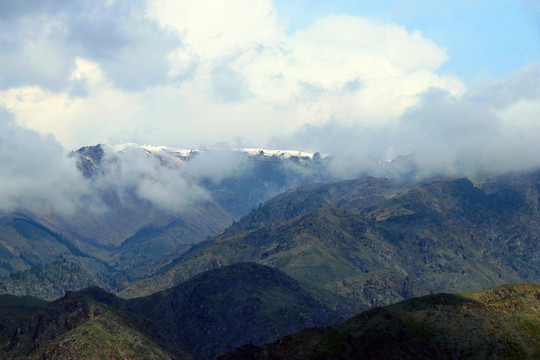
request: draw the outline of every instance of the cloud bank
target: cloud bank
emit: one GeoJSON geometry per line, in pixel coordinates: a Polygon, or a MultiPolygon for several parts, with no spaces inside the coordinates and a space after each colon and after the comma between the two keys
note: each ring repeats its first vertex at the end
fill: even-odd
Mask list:
{"type": "Polygon", "coordinates": [[[273,146],[290,146],[294,144],[308,151],[316,150],[336,154],[331,171],[340,177],[353,177],[365,174],[384,176],[398,176],[410,173],[413,167],[419,176],[440,175],[481,176],[497,174],[510,171],[522,171],[540,167],[540,82],[540,63],[533,63],[502,79],[478,84],[462,96],[456,97],[446,92],[435,89],[423,93],[418,104],[408,109],[399,117],[383,126],[345,126],[337,121],[319,126],[306,126],[288,138],[275,138],[273,146]],[[392,166],[379,166],[380,160],[395,161],[392,166]]]}
{"type": "Polygon", "coordinates": [[[33,131],[22,128],[15,123],[10,114],[4,111],[0,111],[0,161],[1,165],[0,178],[0,210],[12,211],[29,208],[44,211],[54,209],[66,213],[73,213],[81,204],[85,196],[89,194],[83,184],[82,174],[76,169],[75,159],[67,157],[63,149],[57,141],[51,136],[44,137],[33,131]]]}
{"type": "Polygon", "coordinates": [[[198,2],[165,0],[102,0],[93,2],[50,0],[23,2],[10,0],[0,3],[0,156],[4,169],[0,175],[0,208],[9,210],[23,206],[53,208],[72,213],[94,193],[109,188],[130,192],[142,199],[167,209],[178,209],[209,196],[197,181],[205,177],[218,181],[233,174],[244,165],[229,152],[211,153],[195,159],[189,166],[163,166],[160,158],[127,149],[116,163],[112,156],[103,177],[91,183],[82,179],[72,159],[65,156],[70,150],[99,143],[117,144],[133,142],[191,148],[227,143],[232,147],[284,148],[335,154],[329,169],[337,177],[346,178],[364,175],[397,176],[409,173],[413,167],[421,177],[433,174],[478,175],[538,167],[540,150],[540,64],[531,64],[506,77],[466,85],[456,77],[439,71],[449,56],[446,50],[416,30],[361,16],[327,15],[289,34],[272,0],[202,0],[198,2]],[[380,166],[380,160],[397,160],[390,166],[380,166]]]}

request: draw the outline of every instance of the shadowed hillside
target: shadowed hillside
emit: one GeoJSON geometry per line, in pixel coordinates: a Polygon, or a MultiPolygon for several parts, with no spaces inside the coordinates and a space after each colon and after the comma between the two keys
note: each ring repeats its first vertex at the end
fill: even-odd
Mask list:
{"type": "Polygon", "coordinates": [[[5,354],[6,358],[35,358],[60,359],[72,357],[77,359],[110,358],[137,358],[159,359],[193,357],[197,359],[210,359],[246,343],[261,344],[309,327],[331,324],[341,320],[336,314],[316,301],[293,280],[278,270],[256,264],[242,263],[201,274],[173,288],[147,297],[130,300],[121,299],[98,288],[89,288],[75,293],[71,292],[64,297],[53,302],[36,315],[28,318],[20,325],[11,340],[5,354]]]}

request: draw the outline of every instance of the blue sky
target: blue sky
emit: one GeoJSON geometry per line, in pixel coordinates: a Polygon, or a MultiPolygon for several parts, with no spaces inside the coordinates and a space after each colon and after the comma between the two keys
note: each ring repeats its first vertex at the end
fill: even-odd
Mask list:
{"type": "Polygon", "coordinates": [[[478,0],[439,1],[435,0],[402,0],[362,1],[340,0],[329,1],[319,0],[298,0],[294,1],[276,0],[275,3],[283,20],[288,24],[288,31],[292,33],[311,24],[314,19],[330,14],[343,14],[373,18],[405,26],[409,31],[420,30],[422,34],[448,50],[449,58],[438,71],[445,73],[452,73],[469,82],[476,77],[499,77],[508,74],[518,68],[540,58],[540,1],[478,0]]]}

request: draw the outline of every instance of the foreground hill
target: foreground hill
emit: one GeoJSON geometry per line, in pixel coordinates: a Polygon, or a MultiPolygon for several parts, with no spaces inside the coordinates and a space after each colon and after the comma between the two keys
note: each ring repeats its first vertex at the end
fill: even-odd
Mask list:
{"type": "Polygon", "coordinates": [[[474,293],[448,294],[431,295],[404,301],[394,305],[374,309],[361,313],[342,324],[326,328],[310,329],[281,339],[274,343],[260,346],[245,346],[219,358],[223,360],[234,359],[245,360],[266,359],[451,359],[540,359],[540,284],[513,284],[474,293]]]}
{"type": "Polygon", "coordinates": [[[498,178],[475,184],[466,179],[438,179],[400,191],[397,186],[373,179],[316,185],[291,191],[268,202],[219,235],[196,246],[177,260],[175,265],[159,276],[126,286],[118,293],[124,297],[136,297],[167,288],[208,269],[243,261],[255,262],[279,268],[298,281],[317,299],[347,317],[372,306],[384,305],[415,296],[444,291],[466,291],[496,286],[508,282],[540,282],[540,208],[539,204],[540,173],[533,173],[498,178]]]}
{"type": "Polygon", "coordinates": [[[43,310],[47,306],[48,302],[41,299],[29,296],[17,296],[5,294],[0,295],[0,347],[5,347],[21,322],[43,310]]]}
{"type": "Polygon", "coordinates": [[[334,312],[316,302],[293,280],[278,270],[256,264],[242,263],[201,274],[173,288],[147,297],[130,300],[121,299],[98,288],[90,288],[70,294],[53,302],[35,316],[28,318],[17,330],[5,352],[5,358],[39,358],[54,359],[75,358],[79,359],[108,358],[159,359],[192,357],[198,359],[211,359],[246,343],[261,344],[309,327],[332,324],[340,319],[334,312]]]}
{"type": "Polygon", "coordinates": [[[29,318],[18,327],[10,342],[3,356],[7,359],[93,359],[97,358],[106,359],[166,359],[181,358],[183,354],[179,352],[174,352],[152,339],[151,326],[143,321],[133,317],[119,306],[116,298],[98,288],[89,288],[76,293],[70,292],[65,297],[53,302],[44,310],[29,318]]]}

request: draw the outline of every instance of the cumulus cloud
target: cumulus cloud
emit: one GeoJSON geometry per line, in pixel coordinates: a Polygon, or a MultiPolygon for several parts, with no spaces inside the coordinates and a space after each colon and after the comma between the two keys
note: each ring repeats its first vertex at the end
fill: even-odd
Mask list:
{"type": "Polygon", "coordinates": [[[467,89],[456,77],[439,75],[437,71],[447,57],[446,51],[417,31],[410,31],[399,25],[356,16],[327,16],[292,34],[288,35],[271,0],[245,1],[126,1],[68,2],[47,0],[40,6],[9,10],[14,14],[1,20],[10,31],[4,33],[2,46],[4,66],[0,103],[14,113],[18,122],[43,133],[51,131],[68,149],[95,143],[139,142],[193,147],[241,138],[256,146],[266,143],[270,137],[290,134],[305,124],[321,125],[333,119],[343,124],[368,123],[372,125],[382,124],[402,114],[405,109],[416,104],[421,93],[433,87],[459,96],[467,89]],[[82,70],[89,62],[101,78],[92,85],[82,70]]]}
{"type": "Polygon", "coordinates": [[[462,96],[454,96],[447,92],[432,89],[422,94],[420,102],[395,120],[381,127],[359,126],[348,126],[335,122],[319,126],[306,126],[288,139],[274,139],[274,146],[290,146],[294,144],[312,151],[318,150],[335,154],[330,170],[338,176],[353,177],[364,174],[387,176],[410,175],[413,169],[417,176],[440,175],[461,175],[476,176],[531,169],[540,167],[540,124],[538,120],[540,113],[540,84],[532,79],[538,79],[540,72],[540,64],[534,63],[500,80],[478,85],[462,96]]]}
{"type": "Polygon", "coordinates": [[[110,81],[120,88],[134,90],[169,81],[167,55],[181,44],[179,39],[164,31],[154,22],[145,16],[147,5],[146,1],[133,1],[119,0],[86,2],[77,0],[73,1],[49,0],[24,2],[8,0],[1,3],[0,10],[0,88],[4,89],[20,86],[39,86],[47,90],[64,91],[71,86],[70,73],[76,65],[76,57],[83,57],[100,63],[110,81]]]}

